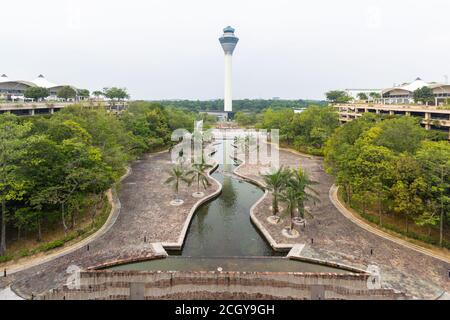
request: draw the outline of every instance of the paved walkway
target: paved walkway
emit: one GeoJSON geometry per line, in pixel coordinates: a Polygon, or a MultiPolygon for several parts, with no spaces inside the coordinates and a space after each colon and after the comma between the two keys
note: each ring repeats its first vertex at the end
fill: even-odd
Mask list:
{"type": "Polygon", "coordinates": [[[20,297],[13,292],[9,286],[3,289],[0,289],[0,301],[3,300],[24,300],[24,299],[20,297]]]}
{"type": "MultiPolygon", "coordinates": [[[[438,297],[445,291],[450,291],[450,282],[448,278],[448,272],[450,264],[419,251],[408,248],[401,244],[395,243],[352,222],[338,210],[329,198],[329,191],[333,184],[333,179],[325,173],[322,166],[324,162],[319,158],[307,157],[284,150],[279,150],[281,164],[292,167],[302,166],[309,174],[312,179],[319,182],[314,188],[319,192],[320,203],[314,205],[309,203],[314,219],[309,218],[306,228],[296,227],[301,235],[295,239],[288,239],[281,234],[281,229],[289,225],[289,217],[285,215],[281,224],[273,225],[266,220],[271,214],[271,195],[266,196],[254,209],[254,215],[277,243],[286,245],[305,244],[302,254],[308,257],[342,263],[364,269],[371,264],[378,265],[381,270],[382,282],[385,287],[389,287],[406,292],[416,297],[430,299],[438,297]]],[[[260,172],[262,168],[257,165],[244,164],[239,168],[238,173],[258,182],[263,183],[260,172]]]]}
{"type": "MultiPolygon", "coordinates": [[[[69,276],[66,271],[69,266],[74,265],[85,268],[119,260],[134,259],[140,257],[152,257],[155,253],[150,243],[159,242],[177,242],[191,210],[200,200],[191,196],[192,188],[182,185],[180,189],[180,197],[186,201],[182,206],[174,207],[169,204],[174,197],[171,187],[163,183],[168,177],[167,170],[172,166],[169,152],[144,156],[146,157],[133,163],[131,174],[123,180],[119,193],[120,202],[116,205],[121,209],[114,224],[103,234],[89,243],[89,251],[86,245],[58,256],[52,260],[17,272],[0,281],[0,287],[7,287],[10,283],[14,291],[25,297],[30,297],[32,293],[35,295],[64,284],[69,276]]],[[[215,192],[219,187],[215,182],[205,191],[205,197],[215,192]]]]}

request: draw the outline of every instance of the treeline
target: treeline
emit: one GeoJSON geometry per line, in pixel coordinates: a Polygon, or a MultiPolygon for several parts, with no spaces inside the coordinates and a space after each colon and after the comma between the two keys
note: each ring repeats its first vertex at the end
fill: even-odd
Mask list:
{"type": "Polygon", "coordinates": [[[378,115],[366,114],[364,116],[337,128],[327,143],[325,149],[325,162],[328,172],[335,176],[337,184],[341,187],[346,202],[371,221],[412,237],[435,244],[439,244],[450,248],[450,243],[444,240],[444,228],[449,225],[448,214],[450,210],[450,145],[445,137],[423,129],[416,118],[406,116],[382,120],[378,115]],[[386,223],[382,220],[394,215],[405,223],[403,228],[386,223]],[[427,228],[428,233],[423,234],[411,233],[410,223],[427,228]],[[439,237],[432,237],[430,231],[439,227],[439,237]]]}
{"type": "MultiPolygon", "coordinates": [[[[301,100],[303,99],[295,100],[269,99],[244,99],[242,100],[233,100],[233,111],[248,111],[259,112],[269,108],[275,109],[290,108],[304,108],[312,104],[325,106],[328,102],[316,100],[301,100]]],[[[156,101],[164,106],[171,106],[191,111],[199,112],[200,111],[214,111],[223,110],[224,101],[220,99],[216,100],[209,100],[205,101],[195,100],[170,100],[156,101]]]]}
{"type": "Polygon", "coordinates": [[[431,243],[450,247],[449,241],[444,230],[449,225],[448,216],[450,209],[450,145],[447,140],[447,134],[437,131],[428,131],[421,127],[419,120],[413,117],[366,114],[360,118],[344,125],[339,125],[338,114],[330,107],[311,106],[301,113],[295,113],[290,107],[275,110],[270,108],[261,113],[251,112],[238,112],[234,117],[240,126],[280,130],[280,143],[301,151],[317,155],[325,155],[325,162],[328,172],[334,175],[346,202],[368,219],[385,227],[414,238],[431,243]],[[410,228],[413,223],[416,228],[410,228]]]}
{"type": "MultiPolygon", "coordinates": [[[[129,162],[144,152],[162,149],[171,144],[171,132],[178,128],[191,129],[198,115],[173,108],[167,108],[155,103],[143,102],[135,102],[130,105],[129,110],[118,116],[111,114],[100,108],[92,109],[80,106],[68,107],[50,117],[19,117],[9,114],[0,114],[0,175],[1,227],[0,256],[7,260],[6,241],[13,239],[20,239],[24,233],[33,234],[38,241],[42,240],[43,231],[58,228],[66,234],[75,229],[78,219],[83,215],[90,214],[94,224],[98,207],[105,203],[104,192],[123,175],[129,162]]],[[[73,235],[58,242],[54,246],[61,245],[73,235]]]]}
{"type": "Polygon", "coordinates": [[[339,125],[338,114],[330,107],[314,106],[314,105],[299,113],[295,113],[291,108],[274,109],[270,108],[261,113],[252,113],[238,112],[235,117],[236,121],[240,126],[249,127],[254,127],[264,129],[279,129],[280,143],[304,152],[317,155],[322,155],[325,143],[332,133],[339,125]]]}

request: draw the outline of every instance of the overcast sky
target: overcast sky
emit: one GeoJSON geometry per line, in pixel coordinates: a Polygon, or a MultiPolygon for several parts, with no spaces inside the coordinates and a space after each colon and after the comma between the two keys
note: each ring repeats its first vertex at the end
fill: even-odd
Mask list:
{"type": "Polygon", "coordinates": [[[330,89],[385,87],[412,80],[418,76],[427,81],[444,81],[444,75],[450,74],[450,0],[444,0],[333,0],[302,1],[298,0],[220,0],[119,0],[15,0],[0,2],[0,73],[6,73],[10,78],[30,80],[42,72],[51,82],[66,83],[93,90],[109,86],[127,87],[133,98],[154,99],[210,99],[223,97],[223,52],[218,41],[224,27],[230,25],[236,28],[236,34],[240,39],[233,57],[233,98],[323,98],[323,93],[330,89]]]}

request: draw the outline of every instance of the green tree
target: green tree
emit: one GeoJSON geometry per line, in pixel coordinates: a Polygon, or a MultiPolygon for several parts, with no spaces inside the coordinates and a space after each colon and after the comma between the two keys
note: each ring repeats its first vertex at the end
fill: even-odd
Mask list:
{"type": "Polygon", "coordinates": [[[31,130],[31,122],[20,123],[16,116],[9,114],[0,115],[0,190],[1,212],[1,226],[0,255],[6,254],[6,228],[7,202],[13,200],[20,200],[24,194],[25,182],[18,173],[18,162],[24,155],[24,147],[27,143],[26,138],[26,134],[31,130]]]}
{"type": "MultiPolygon", "coordinates": [[[[72,134],[78,132],[78,136],[85,136],[90,142],[94,146],[101,150],[103,161],[113,169],[116,178],[119,178],[123,173],[128,162],[146,150],[146,146],[143,146],[139,140],[139,137],[135,135],[127,129],[123,119],[109,113],[102,108],[90,109],[83,108],[79,106],[70,106],[59,112],[52,117],[52,125],[48,127],[49,133],[57,135],[56,131],[61,131],[58,134],[68,138],[72,137],[72,134]],[[78,123],[80,127],[72,126],[73,127],[62,126],[67,121],[78,123]],[[85,131],[80,131],[82,127],[85,131]]],[[[55,137],[58,141],[62,141],[61,137],[57,138],[55,137]]]]}
{"type": "Polygon", "coordinates": [[[104,96],[112,100],[123,101],[121,100],[129,99],[129,95],[126,88],[111,87],[109,88],[104,88],[103,93],[104,96]]]}
{"type": "Polygon", "coordinates": [[[332,135],[327,141],[324,151],[325,157],[325,167],[327,172],[335,176],[337,184],[343,187],[346,193],[347,203],[351,204],[352,194],[352,188],[356,172],[353,163],[356,159],[359,151],[355,144],[362,135],[375,125],[379,121],[379,117],[368,113],[357,119],[337,128],[332,135]]]}
{"type": "Polygon", "coordinates": [[[177,164],[173,166],[169,172],[169,176],[165,181],[166,184],[171,184],[173,187],[175,194],[175,199],[176,201],[180,201],[179,196],[179,191],[180,183],[183,182],[189,185],[190,185],[192,181],[189,177],[192,173],[188,171],[182,166],[177,164]]]}
{"type": "Polygon", "coordinates": [[[98,98],[104,94],[102,91],[96,90],[97,91],[93,91],[92,94],[94,96],[97,98],[98,98]]]}
{"type": "Polygon", "coordinates": [[[49,96],[50,94],[49,90],[45,88],[41,87],[28,87],[24,92],[24,97],[27,98],[32,99],[35,101],[39,101],[49,96]]]}
{"type": "Polygon", "coordinates": [[[78,89],[77,91],[77,95],[80,97],[85,98],[89,98],[90,94],[90,91],[87,89],[78,89]]]}
{"type": "Polygon", "coordinates": [[[434,101],[434,95],[432,89],[429,87],[425,86],[420,88],[419,88],[414,91],[413,94],[414,101],[417,103],[419,102],[429,105],[427,104],[434,101]]]}
{"type": "MultiPolygon", "coordinates": [[[[126,129],[133,133],[137,140],[146,147],[147,150],[152,151],[171,144],[171,129],[169,126],[169,116],[166,110],[159,103],[155,103],[138,101],[131,103],[127,111],[126,111],[121,115],[121,119],[125,125],[126,129]]],[[[191,129],[193,126],[193,121],[191,125],[191,129]]]]}
{"type": "Polygon", "coordinates": [[[411,218],[418,218],[420,214],[424,211],[424,203],[421,197],[425,191],[426,187],[426,183],[422,175],[420,164],[412,157],[407,154],[402,154],[397,160],[395,170],[395,175],[396,181],[391,190],[394,201],[394,211],[404,216],[405,220],[405,230],[407,234],[409,232],[408,223],[411,218]]]}
{"type": "Polygon", "coordinates": [[[430,202],[430,206],[434,206],[439,208],[440,216],[440,237],[439,242],[442,247],[444,224],[448,217],[448,212],[450,212],[450,144],[446,141],[441,141],[437,142],[431,141],[424,141],[416,154],[416,158],[422,167],[427,185],[427,196],[430,202]]]}
{"type": "MultiPolygon", "coordinates": [[[[100,173],[107,174],[106,179],[109,179],[109,185],[112,181],[111,171],[105,168],[101,160],[101,153],[97,148],[87,145],[83,142],[76,139],[68,139],[63,141],[61,147],[61,151],[64,161],[63,160],[62,178],[60,182],[45,189],[43,193],[51,202],[60,206],[61,212],[61,221],[65,232],[69,229],[66,219],[66,206],[72,199],[77,197],[81,193],[87,193],[93,186],[97,187],[98,177],[100,173]]],[[[73,227],[75,219],[75,212],[71,212],[72,223],[71,228],[73,227]]]]}
{"type": "Polygon", "coordinates": [[[377,145],[384,146],[397,153],[408,152],[412,154],[418,149],[422,141],[426,138],[427,134],[426,130],[420,126],[417,119],[413,117],[403,116],[398,118],[385,120],[376,125],[381,129],[379,135],[374,139],[373,143],[377,145]]]}
{"type": "Polygon", "coordinates": [[[368,99],[368,97],[366,93],[362,92],[361,92],[357,94],[358,99],[360,100],[367,101],[368,99]]]}
{"type": "Polygon", "coordinates": [[[258,128],[266,129],[270,130],[271,129],[279,129],[280,139],[285,141],[289,143],[293,142],[293,138],[290,133],[290,128],[292,120],[294,116],[294,111],[291,109],[285,108],[277,110],[270,108],[263,113],[262,118],[260,123],[258,123],[258,128]]]}
{"type": "Polygon", "coordinates": [[[364,139],[359,142],[359,153],[353,164],[355,169],[354,184],[357,190],[361,193],[363,205],[363,211],[365,214],[367,201],[372,194],[376,201],[379,218],[379,224],[382,225],[382,203],[388,192],[392,184],[394,171],[393,167],[395,156],[391,150],[381,146],[375,146],[368,144],[364,139]]]}
{"type": "Polygon", "coordinates": [[[271,173],[263,175],[264,182],[266,186],[266,188],[272,192],[272,212],[275,217],[279,212],[278,198],[279,198],[281,190],[283,189],[286,184],[286,180],[287,172],[282,166],[275,171],[271,173]]]}
{"type": "MultiPolygon", "coordinates": [[[[289,215],[290,216],[290,220],[289,233],[292,235],[294,231],[294,220],[295,216],[294,212],[297,207],[298,203],[298,192],[290,183],[286,183],[286,185],[282,188],[280,193],[279,196],[280,200],[286,204],[286,211],[289,215]]],[[[289,174],[289,171],[287,171],[287,175],[289,174]]],[[[288,179],[287,177],[285,178],[288,179]]]]}
{"type": "Polygon", "coordinates": [[[291,109],[282,109],[276,110],[269,108],[262,115],[261,121],[255,127],[269,130],[274,129],[279,129],[280,142],[284,142],[300,151],[308,152],[313,154],[322,155],[325,142],[331,135],[335,128],[339,126],[339,121],[337,112],[331,107],[310,106],[301,113],[296,113],[291,109]]]}
{"type": "Polygon", "coordinates": [[[177,109],[173,107],[166,107],[168,108],[161,109],[170,130],[172,131],[178,129],[185,129],[189,131],[193,131],[194,127],[195,118],[195,114],[177,109]]]}
{"type": "Polygon", "coordinates": [[[328,101],[332,103],[347,103],[351,101],[353,99],[344,91],[337,90],[334,90],[330,91],[325,94],[328,101]]]}
{"type": "Polygon", "coordinates": [[[305,150],[313,153],[322,154],[325,143],[339,125],[338,115],[333,108],[329,107],[310,106],[304,111],[294,115],[291,122],[287,124],[289,129],[288,137],[293,137],[294,147],[298,150],[305,150]]]}
{"type": "MultiPolygon", "coordinates": [[[[312,186],[317,184],[317,182],[310,179],[308,174],[300,167],[296,170],[291,170],[289,173],[288,180],[287,184],[296,191],[296,196],[298,213],[300,218],[303,219],[305,218],[305,203],[308,201],[319,202],[318,193],[312,186]]],[[[306,212],[311,215],[313,215],[309,212],[306,212]]]]}
{"type": "Polygon", "coordinates": [[[75,99],[77,95],[77,91],[73,88],[70,86],[65,86],[58,90],[57,95],[58,98],[66,100],[66,101],[70,99],[75,99]]]}
{"type": "Polygon", "coordinates": [[[46,135],[40,134],[36,134],[29,137],[29,142],[26,147],[26,157],[23,157],[20,162],[21,172],[28,182],[26,185],[26,192],[27,196],[23,207],[20,211],[16,211],[17,219],[20,225],[24,226],[28,225],[35,225],[37,230],[37,240],[42,241],[42,221],[46,217],[45,212],[49,212],[53,211],[48,190],[53,187],[61,183],[64,178],[63,172],[64,164],[64,160],[59,143],[52,140],[46,135]]]}
{"type": "Polygon", "coordinates": [[[208,164],[204,161],[203,157],[201,163],[194,164],[193,167],[192,171],[193,177],[197,184],[197,193],[200,193],[200,184],[202,185],[205,190],[210,184],[208,177],[206,172],[213,167],[212,165],[208,164]]]}
{"type": "MultiPolygon", "coordinates": [[[[75,217],[81,206],[83,199],[87,199],[89,195],[93,195],[95,207],[99,203],[103,197],[104,192],[111,186],[113,182],[119,178],[112,168],[107,162],[101,150],[96,147],[77,142],[74,146],[70,146],[74,141],[68,140],[69,144],[68,148],[63,148],[64,154],[69,148],[71,160],[68,164],[66,161],[64,174],[68,185],[75,189],[72,196],[67,196],[67,202],[71,208],[70,217],[71,215],[71,229],[75,224],[75,217]]],[[[91,218],[93,223],[95,218],[96,208],[94,208],[91,218]]]]}
{"type": "Polygon", "coordinates": [[[247,112],[238,111],[235,115],[235,120],[239,126],[246,127],[254,126],[256,123],[256,114],[247,112]]]}
{"type": "Polygon", "coordinates": [[[34,211],[29,207],[22,207],[15,210],[13,219],[15,220],[14,224],[17,229],[17,239],[20,240],[21,236],[23,230],[29,230],[37,228],[37,241],[42,241],[42,234],[41,225],[36,224],[37,220],[35,216],[43,214],[39,211],[34,211]]]}
{"type": "Polygon", "coordinates": [[[371,92],[370,91],[369,96],[372,100],[379,99],[381,98],[381,94],[377,92],[371,92]]]}

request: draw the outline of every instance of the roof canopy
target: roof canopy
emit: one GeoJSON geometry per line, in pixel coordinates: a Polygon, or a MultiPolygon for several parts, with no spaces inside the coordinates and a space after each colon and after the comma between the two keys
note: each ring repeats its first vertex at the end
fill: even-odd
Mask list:
{"type": "Polygon", "coordinates": [[[39,87],[50,88],[58,86],[59,85],[50,82],[41,74],[35,79],[30,82],[34,83],[34,84],[39,87]]]}
{"type": "Polygon", "coordinates": [[[438,87],[447,86],[446,84],[433,83],[429,83],[424,81],[420,78],[416,78],[413,82],[404,84],[400,86],[396,86],[391,88],[385,89],[381,92],[384,94],[395,91],[398,92],[404,92],[405,94],[412,93],[416,90],[423,87],[427,87],[434,88],[438,87]]]}
{"type": "Polygon", "coordinates": [[[9,82],[10,80],[6,74],[2,74],[0,77],[0,83],[3,82],[9,82]]]}
{"type": "MultiPolygon", "coordinates": [[[[0,83],[14,83],[26,85],[32,87],[41,87],[49,89],[66,86],[66,85],[60,84],[56,84],[49,81],[41,74],[38,77],[31,81],[17,80],[11,80],[6,74],[2,74],[0,77],[0,83]]],[[[75,89],[76,89],[74,86],[68,85],[67,85],[75,89]]]]}

